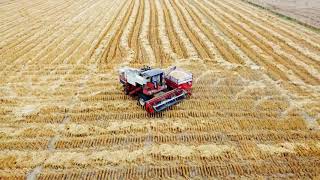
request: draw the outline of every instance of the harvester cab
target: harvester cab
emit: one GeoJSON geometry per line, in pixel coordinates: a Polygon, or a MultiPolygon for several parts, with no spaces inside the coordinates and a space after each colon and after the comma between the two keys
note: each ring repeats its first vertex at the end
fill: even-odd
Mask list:
{"type": "Polygon", "coordinates": [[[145,77],[146,81],[146,83],[143,88],[143,93],[147,95],[152,95],[167,88],[164,82],[164,71],[163,71],[160,69],[152,69],[145,71],[140,74],[144,77],[145,77]]]}
{"type": "Polygon", "coordinates": [[[166,74],[164,70],[157,68],[153,69],[147,66],[140,69],[137,69],[126,67],[120,69],[120,81],[123,85],[125,93],[134,97],[138,97],[138,101],[140,105],[144,107],[149,113],[159,112],[181,101],[191,94],[192,80],[192,74],[176,68],[171,68],[166,74]]]}

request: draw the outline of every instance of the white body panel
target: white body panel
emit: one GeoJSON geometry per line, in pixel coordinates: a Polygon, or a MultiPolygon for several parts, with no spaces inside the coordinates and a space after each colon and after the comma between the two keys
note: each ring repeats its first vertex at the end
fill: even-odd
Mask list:
{"type": "Polygon", "coordinates": [[[127,72],[126,74],[126,78],[128,83],[133,85],[136,86],[137,86],[137,84],[143,85],[146,84],[146,80],[138,74],[134,72],[127,72]]]}
{"type": "Polygon", "coordinates": [[[147,80],[139,75],[139,70],[137,69],[126,67],[119,69],[120,73],[124,73],[125,78],[129,84],[136,86],[137,86],[137,84],[143,85],[147,83],[147,80]]]}

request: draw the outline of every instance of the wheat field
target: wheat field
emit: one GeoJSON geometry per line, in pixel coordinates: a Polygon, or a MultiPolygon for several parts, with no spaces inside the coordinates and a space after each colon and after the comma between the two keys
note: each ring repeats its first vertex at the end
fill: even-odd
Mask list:
{"type": "Polygon", "coordinates": [[[0,179],[113,179],[166,178],[178,179],[226,178],[320,178],[320,33],[239,0],[57,0],[0,0],[0,179]],[[118,69],[123,66],[140,67],[144,65],[163,68],[175,65],[192,72],[194,76],[192,96],[169,110],[151,116],[138,105],[136,99],[124,95],[118,79],[118,69]]]}

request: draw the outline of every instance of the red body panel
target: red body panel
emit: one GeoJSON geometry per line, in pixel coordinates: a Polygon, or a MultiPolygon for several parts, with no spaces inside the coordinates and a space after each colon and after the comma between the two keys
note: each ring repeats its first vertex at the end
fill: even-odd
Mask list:
{"type": "Polygon", "coordinates": [[[150,95],[151,95],[155,94],[166,89],[166,86],[165,85],[161,86],[159,86],[159,85],[155,87],[153,83],[149,82],[144,86],[143,90],[143,94],[150,95]]]}

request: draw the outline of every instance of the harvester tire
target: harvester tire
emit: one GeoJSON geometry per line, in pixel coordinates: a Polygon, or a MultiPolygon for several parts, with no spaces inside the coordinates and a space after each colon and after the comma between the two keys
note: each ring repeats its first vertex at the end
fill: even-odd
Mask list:
{"type": "Polygon", "coordinates": [[[139,94],[138,102],[143,108],[145,106],[145,102],[149,100],[150,98],[147,96],[143,94],[139,94]]]}

